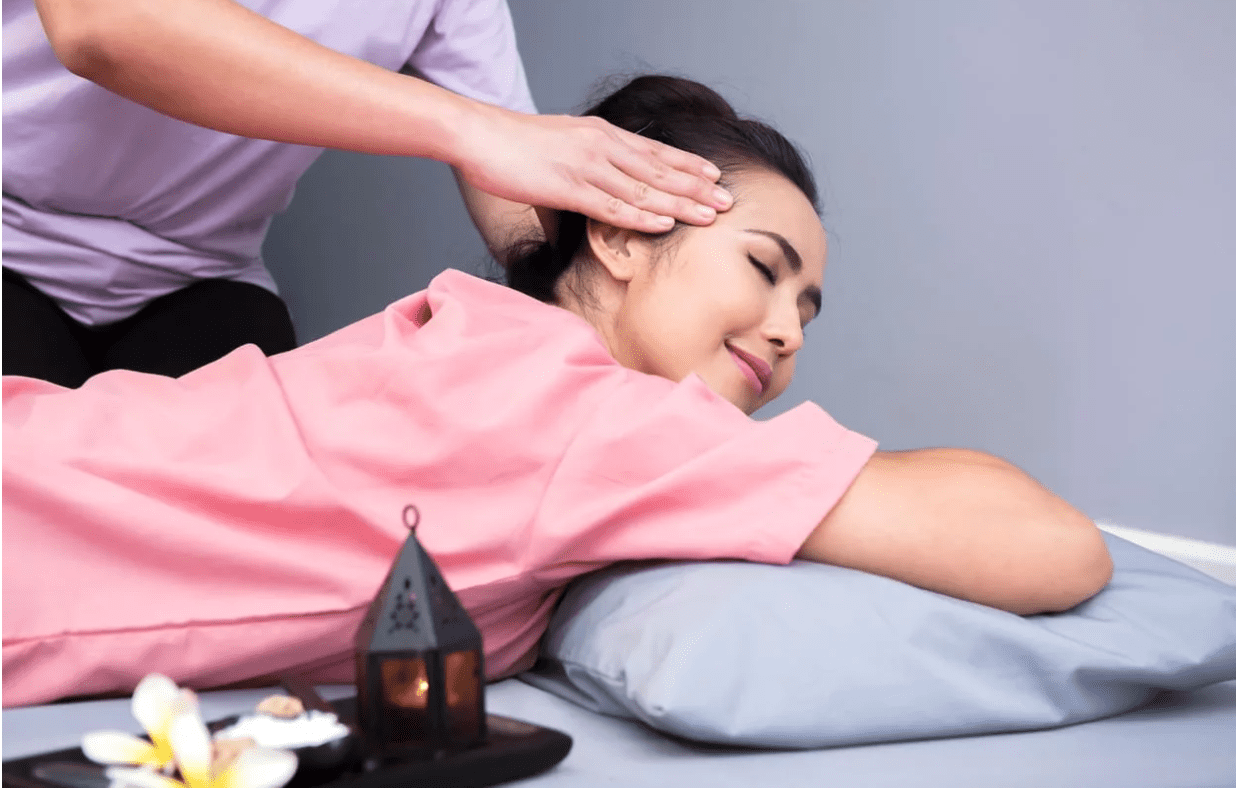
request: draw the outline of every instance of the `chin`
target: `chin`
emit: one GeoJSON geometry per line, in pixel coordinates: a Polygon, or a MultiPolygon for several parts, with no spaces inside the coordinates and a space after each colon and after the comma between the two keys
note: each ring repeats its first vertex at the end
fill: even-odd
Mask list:
{"type": "Polygon", "coordinates": [[[738,398],[730,398],[728,399],[747,415],[751,416],[755,411],[761,407],[764,403],[763,401],[753,401],[752,396],[745,391],[745,396],[738,398]]]}
{"type": "Polygon", "coordinates": [[[750,415],[766,403],[762,397],[754,397],[754,391],[746,385],[734,386],[730,380],[723,378],[724,384],[718,385],[717,380],[700,372],[696,373],[713,393],[731,403],[747,415],[750,415]]]}
{"type": "Polygon", "coordinates": [[[749,387],[745,386],[731,395],[725,395],[728,400],[747,415],[749,416],[765,404],[765,397],[756,395],[749,387]]]}

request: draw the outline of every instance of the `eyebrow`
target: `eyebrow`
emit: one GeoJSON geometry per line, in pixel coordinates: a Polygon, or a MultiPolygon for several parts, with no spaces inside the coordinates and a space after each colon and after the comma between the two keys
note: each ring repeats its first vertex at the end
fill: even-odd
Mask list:
{"type": "MultiPolygon", "coordinates": [[[[786,261],[793,271],[798,274],[802,271],[803,265],[801,256],[785,237],[775,232],[752,228],[748,228],[744,231],[763,236],[775,241],[780,248],[786,261]]],[[[804,295],[813,304],[815,311],[814,315],[820,313],[822,297],[820,289],[811,285],[805,288],[804,295]]]]}
{"type": "Polygon", "coordinates": [[[798,274],[802,269],[802,259],[799,254],[786,238],[775,232],[768,231],[757,229],[747,229],[746,232],[758,234],[771,239],[775,241],[781,249],[783,254],[793,271],[798,274]]]}

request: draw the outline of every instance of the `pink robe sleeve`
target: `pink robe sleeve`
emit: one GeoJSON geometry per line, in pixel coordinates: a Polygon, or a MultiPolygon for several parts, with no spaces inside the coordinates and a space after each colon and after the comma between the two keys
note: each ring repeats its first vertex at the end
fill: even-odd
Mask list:
{"type": "Polygon", "coordinates": [[[583,320],[492,284],[449,271],[422,292],[316,343],[270,359],[251,346],[177,380],[120,371],[97,376],[77,391],[19,377],[4,379],[3,683],[5,705],[37,703],[66,696],[129,691],[144,674],[157,670],[193,687],[218,686],[296,671],[320,680],[350,681],[353,633],[406,533],[399,516],[413,502],[423,514],[418,535],[483,631],[489,676],[510,674],[534,649],[562,587],[573,576],[621,559],[727,557],[785,563],[844,492],[873,451],[873,441],[844,429],[813,404],[766,421],[754,421],[712,393],[695,376],[679,384],[626,370],[612,361],[583,320]]]}

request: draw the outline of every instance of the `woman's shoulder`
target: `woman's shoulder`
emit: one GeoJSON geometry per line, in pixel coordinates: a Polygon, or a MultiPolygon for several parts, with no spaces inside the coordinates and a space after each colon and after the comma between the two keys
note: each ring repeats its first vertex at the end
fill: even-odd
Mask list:
{"type": "MultiPolygon", "coordinates": [[[[500,283],[455,269],[447,269],[435,277],[424,292],[424,302],[430,311],[428,317],[448,316],[453,324],[458,320],[472,329],[493,331],[522,329],[531,332],[542,332],[571,337],[605,350],[596,330],[587,322],[567,309],[540,301],[500,283]]],[[[420,309],[419,302],[406,299],[405,311],[420,309]]]]}
{"type": "Polygon", "coordinates": [[[427,289],[428,293],[450,294],[456,297],[480,303],[490,302],[517,305],[534,305],[553,309],[557,308],[531,298],[499,282],[454,268],[447,268],[433,278],[427,289]]]}
{"type": "Polygon", "coordinates": [[[555,309],[559,308],[532,298],[493,279],[472,274],[456,268],[446,268],[432,279],[428,288],[430,292],[449,292],[463,294],[479,299],[491,299],[516,303],[527,303],[555,309]]]}

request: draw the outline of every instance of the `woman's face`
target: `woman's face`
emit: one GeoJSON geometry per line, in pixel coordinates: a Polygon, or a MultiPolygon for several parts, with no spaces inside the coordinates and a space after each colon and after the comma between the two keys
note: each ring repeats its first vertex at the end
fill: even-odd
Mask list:
{"type": "Polygon", "coordinates": [[[761,170],[738,174],[731,180],[736,204],[708,227],[684,226],[661,253],[649,240],[620,233],[603,243],[602,254],[620,256],[603,262],[624,281],[609,331],[603,331],[617,360],[625,366],[678,381],[696,372],[712,390],[749,414],[783,392],[793,377],[796,353],[803,343],[803,328],[818,313],[827,246],[824,230],[810,202],[796,186],[780,175],[761,170]]]}

